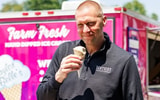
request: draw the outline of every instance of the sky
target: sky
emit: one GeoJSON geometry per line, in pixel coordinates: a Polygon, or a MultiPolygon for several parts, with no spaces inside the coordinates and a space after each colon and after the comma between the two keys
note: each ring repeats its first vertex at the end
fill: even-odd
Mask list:
{"type": "MultiPolygon", "coordinates": [[[[154,1],[150,0],[138,0],[140,3],[144,5],[146,12],[148,16],[151,16],[152,12],[153,13],[157,14],[159,18],[158,17],[160,23],[160,0],[152,0],[154,1]]],[[[101,0],[100,1],[104,3],[102,4],[105,4],[107,6],[112,6],[117,5],[122,6],[128,2],[132,2],[134,0],[101,0]]]]}
{"type": "MultiPolygon", "coordinates": [[[[148,16],[151,16],[152,13],[156,13],[157,14],[159,18],[158,18],[160,22],[160,0],[152,0],[154,1],[150,0],[138,0],[139,2],[143,4],[146,10],[148,16]]],[[[133,1],[134,0],[100,0],[100,2],[106,6],[112,6],[116,5],[123,6],[125,3],[133,1]]],[[[20,3],[26,0],[1,0],[0,3],[0,8],[2,8],[2,4],[9,2],[16,1],[19,3],[20,3]]]]}

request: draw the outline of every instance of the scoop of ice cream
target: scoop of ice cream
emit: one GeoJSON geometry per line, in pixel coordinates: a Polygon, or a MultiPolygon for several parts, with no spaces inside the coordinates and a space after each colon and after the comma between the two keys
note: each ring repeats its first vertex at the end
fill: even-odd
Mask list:
{"type": "Polygon", "coordinates": [[[83,60],[84,58],[86,53],[86,49],[82,46],[78,46],[74,48],[73,47],[74,54],[81,57],[83,60]]]}
{"type": "Polygon", "coordinates": [[[0,58],[0,74],[1,72],[0,77],[0,91],[5,88],[9,88],[15,85],[26,81],[30,78],[31,74],[30,69],[26,66],[20,61],[19,60],[15,60],[9,55],[8,55],[4,54],[6,55],[1,55],[0,58]]]}

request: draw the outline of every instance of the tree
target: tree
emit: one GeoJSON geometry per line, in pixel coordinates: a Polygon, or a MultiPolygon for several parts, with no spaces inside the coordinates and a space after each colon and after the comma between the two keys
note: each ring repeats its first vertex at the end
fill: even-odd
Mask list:
{"type": "MultiPolygon", "coordinates": [[[[138,0],[133,0],[133,2],[129,2],[125,4],[124,3],[124,7],[131,10],[139,13],[145,16],[147,16],[146,13],[146,11],[143,5],[143,3],[142,5],[139,1],[138,3],[138,0]]],[[[158,17],[154,12],[151,16],[152,19],[157,20],[158,20],[158,17]]]]}
{"type": "Polygon", "coordinates": [[[157,14],[153,13],[152,12],[151,18],[158,21],[158,17],[157,14]]]}
{"type": "Polygon", "coordinates": [[[146,11],[143,5],[143,3],[142,5],[139,1],[138,3],[138,0],[133,0],[133,2],[129,2],[124,5],[125,8],[135,11],[143,15],[146,15],[146,11]]]}
{"type": "Polygon", "coordinates": [[[24,11],[33,10],[44,10],[57,9],[61,8],[62,2],[67,0],[27,0],[24,2],[20,4],[17,3],[16,0],[11,1],[13,2],[8,2],[4,4],[3,5],[1,10],[0,10],[1,12],[14,11],[22,11],[26,10],[24,11]]]}
{"type": "Polygon", "coordinates": [[[61,7],[62,1],[66,1],[64,0],[27,0],[24,4],[25,9],[28,10],[43,10],[46,9],[44,10],[56,9],[60,9],[61,7]]]}
{"type": "Polygon", "coordinates": [[[18,2],[10,2],[3,4],[3,9],[2,7],[1,12],[14,11],[22,11],[23,9],[23,5],[21,4],[16,3],[18,2]]]}

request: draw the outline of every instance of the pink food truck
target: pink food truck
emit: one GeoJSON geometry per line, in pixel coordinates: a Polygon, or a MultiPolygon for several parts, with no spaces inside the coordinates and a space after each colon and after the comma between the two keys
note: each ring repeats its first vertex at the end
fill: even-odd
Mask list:
{"type": "MultiPolygon", "coordinates": [[[[30,11],[18,12],[10,12],[0,13],[0,100],[36,100],[36,92],[37,88],[43,77],[53,55],[58,46],[62,43],[68,41],[79,39],[77,32],[76,27],[74,16],[75,9],[69,10],[64,7],[63,9],[57,10],[30,11]]],[[[129,10],[122,7],[103,7],[103,11],[107,17],[107,24],[104,28],[104,31],[107,32],[111,39],[111,41],[118,45],[120,47],[130,52],[134,55],[139,71],[144,96],[145,100],[159,100],[160,96],[160,35],[159,33],[160,29],[159,27],[160,23],[149,18],[129,10]]]]}

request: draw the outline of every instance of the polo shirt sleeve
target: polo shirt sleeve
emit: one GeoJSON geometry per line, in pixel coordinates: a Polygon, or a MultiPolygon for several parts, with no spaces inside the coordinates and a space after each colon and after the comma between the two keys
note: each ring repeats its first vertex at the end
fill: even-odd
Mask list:
{"type": "Polygon", "coordinates": [[[64,48],[63,50],[64,46],[59,46],[54,55],[47,70],[47,71],[44,76],[42,81],[38,87],[36,94],[37,94],[37,100],[57,100],[58,96],[58,92],[61,85],[61,83],[58,83],[55,79],[55,75],[58,70],[60,66],[61,61],[64,55],[63,54],[64,48]]]}

